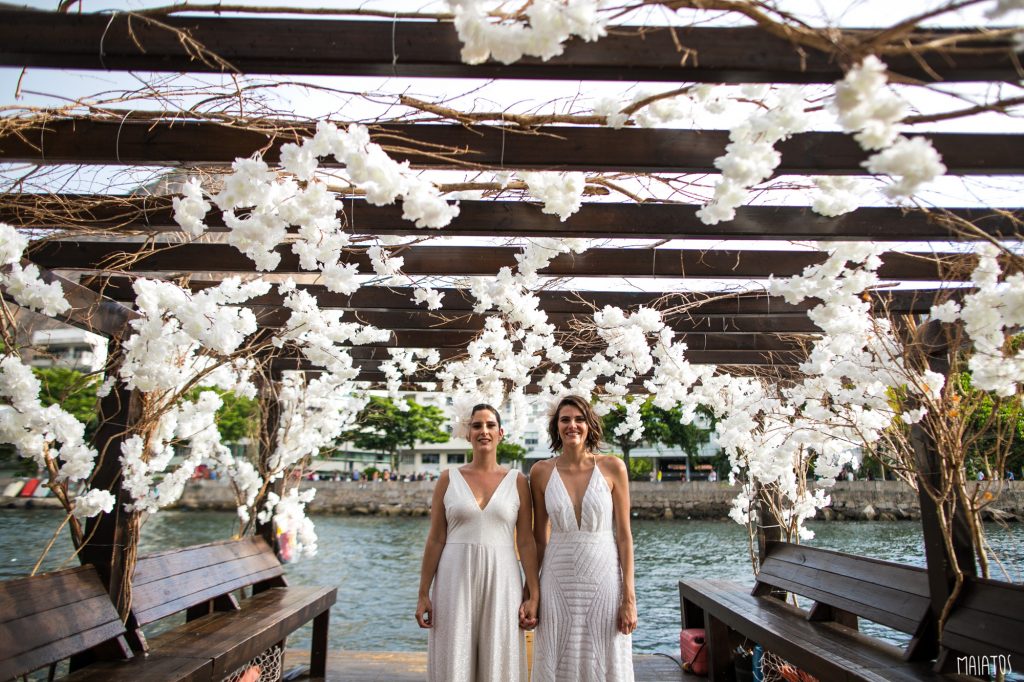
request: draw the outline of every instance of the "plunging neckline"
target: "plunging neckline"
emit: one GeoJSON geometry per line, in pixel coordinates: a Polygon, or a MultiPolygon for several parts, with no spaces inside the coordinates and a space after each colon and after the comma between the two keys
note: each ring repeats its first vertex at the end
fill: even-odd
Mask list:
{"type": "Polygon", "coordinates": [[[475,493],[464,476],[459,468],[453,469],[459,474],[459,478],[465,486],[474,502],[474,506],[482,513],[486,511],[490,504],[514,469],[509,469],[487,499],[483,506],[477,501],[475,493]]]}
{"type": "Polygon", "coordinates": [[[557,464],[553,467],[556,474],[566,496],[570,502],[572,509],[577,531],[582,532],[582,516],[584,512],[583,506],[586,502],[586,498],[593,484],[594,476],[598,469],[597,461],[595,459],[594,467],[591,474],[579,503],[579,516],[576,515],[576,505],[558,469],[557,464]]]}

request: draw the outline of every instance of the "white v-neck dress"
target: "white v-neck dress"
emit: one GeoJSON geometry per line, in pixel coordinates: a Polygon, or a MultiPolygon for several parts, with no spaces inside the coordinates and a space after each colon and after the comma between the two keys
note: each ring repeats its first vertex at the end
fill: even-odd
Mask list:
{"type": "Polygon", "coordinates": [[[541,568],[541,608],[535,639],[532,682],[630,682],[635,679],[632,664],[631,636],[618,633],[617,622],[622,590],[621,570],[613,529],[613,510],[610,488],[596,465],[582,500],[581,520],[578,526],[571,497],[555,467],[545,492],[545,502],[551,525],[551,533],[541,568]]]}
{"type": "Polygon", "coordinates": [[[527,682],[526,650],[523,631],[519,628],[518,611],[522,601],[523,582],[513,538],[520,502],[516,484],[517,471],[509,470],[482,511],[461,473],[453,467],[444,501],[448,529],[446,541],[435,576],[432,590],[433,626],[428,635],[428,677],[431,682],[527,682]]]}

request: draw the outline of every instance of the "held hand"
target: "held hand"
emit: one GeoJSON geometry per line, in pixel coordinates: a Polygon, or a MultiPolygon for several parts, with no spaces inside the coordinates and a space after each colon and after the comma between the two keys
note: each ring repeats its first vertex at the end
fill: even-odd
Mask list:
{"type": "Polygon", "coordinates": [[[618,628],[620,633],[624,635],[630,635],[635,631],[638,621],[636,607],[634,602],[623,602],[620,606],[618,616],[618,628]]]}
{"type": "Polygon", "coordinates": [[[427,629],[432,628],[433,622],[433,610],[431,601],[428,596],[420,596],[418,600],[416,611],[416,619],[420,627],[427,629]]]}
{"type": "Polygon", "coordinates": [[[528,630],[532,630],[538,625],[538,603],[537,599],[531,599],[527,598],[522,603],[519,610],[519,624],[521,629],[528,630]]]}

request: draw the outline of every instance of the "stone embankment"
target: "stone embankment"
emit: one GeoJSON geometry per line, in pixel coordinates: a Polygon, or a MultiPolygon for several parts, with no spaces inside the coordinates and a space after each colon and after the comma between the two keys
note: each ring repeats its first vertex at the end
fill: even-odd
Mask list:
{"type": "MultiPolygon", "coordinates": [[[[317,488],[317,494],[309,506],[311,513],[359,515],[422,516],[428,513],[434,483],[430,482],[357,483],[353,482],[307,481],[302,486],[317,488]]],[[[726,518],[738,489],[725,483],[635,482],[630,485],[633,517],[648,519],[726,518]]],[[[909,486],[899,481],[841,481],[829,490],[833,504],[819,512],[819,518],[827,520],[915,520],[920,518],[919,494],[909,486]]],[[[189,509],[232,509],[234,504],[230,487],[218,481],[196,481],[188,485],[178,506],[189,509]]],[[[1024,520],[1024,481],[982,483],[995,497],[992,515],[1007,520],[1024,520]]]]}
{"type": "MultiPolygon", "coordinates": [[[[421,482],[361,483],[355,482],[303,481],[302,488],[315,487],[318,493],[309,506],[311,512],[321,514],[400,516],[424,516],[428,514],[434,483],[426,481],[421,482]]],[[[635,518],[649,519],[726,518],[738,489],[725,483],[693,482],[632,482],[631,487],[632,512],[635,518]]],[[[830,489],[831,505],[818,513],[818,518],[828,520],[916,520],[921,517],[917,492],[904,483],[896,481],[841,481],[830,489]]],[[[994,496],[987,517],[1010,521],[1024,521],[1024,481],[979,483],[981,496],[987,491],[994,496]]],[[[188,483],[177,507],[186,509],[233,510],[235,504],[230,486],[220,481],[201,480],[188,483]]],[[[16,498],[0,497],[0,507],[60,508],[59,502],[52,498],[16,498]]],[[[8,481],[0,477],[0,485],[8,481]]]]}

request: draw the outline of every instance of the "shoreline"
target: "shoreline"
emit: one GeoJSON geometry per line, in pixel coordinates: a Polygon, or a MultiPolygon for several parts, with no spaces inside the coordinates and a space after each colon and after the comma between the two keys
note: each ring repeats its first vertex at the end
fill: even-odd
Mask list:
{"type": "MultiPolygon", "coordinates": [[[[393,482],[303,481],[302,489],[315,488],[318,493],[307,509],[314,515],[380,516],[428,516],[433,481],[393,482]]],[[[727,519],[732,501],[740,488],[725,483],[693,482],[631,482],[632,517],[639,519],[727,519]]],[[[815,519],[829,521],[855,520],[920,521],[920,510],[917,491],[901,481],[840,481],[830,488],[831,505],[818,511],[815,519]]],[[[1024,481],[987,481],[974,484],[996,496],[984,515],[984,519],[1012,522],[1024,520],[1024,481]]],[[[197,480],[189,483],[174,509],[235,511],[235,504],[230,486],[221,481],[197,480]]],[[[24,498],[0,497],[0,508],[61,508],[55,498],[24,498]]]]}

